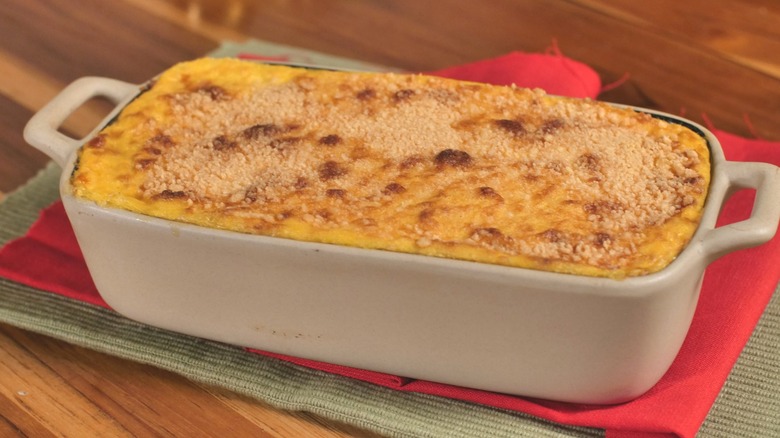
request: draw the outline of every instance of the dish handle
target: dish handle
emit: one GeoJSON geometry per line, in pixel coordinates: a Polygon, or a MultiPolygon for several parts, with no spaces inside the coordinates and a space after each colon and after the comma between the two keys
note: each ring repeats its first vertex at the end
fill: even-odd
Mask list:
{"type": "Polygon", "coordinates": [[[723,173],[728,181],[728,187],[721,200],[722,205],[731,194],[740,189],[756,189],[756,194],[751,214],[748,219],[738,222],[708,230],[703,236],[702,243],[705,257],[707,264],[731,252],[763,244],[773,238],[777,230],[780,219],[780,167],[765,163],[747,162],[726,162],[722,166],[723,173]]]}
{"type": "Polygon", "coordinates": [[[80,146],[86,138],[75,139],[61,133],[58,129],[66,119],[85,103],[95,97],[104,97],[116,105],[137,94],[140,86],[109,78],[93,77],[83,77],[71,83],[33,116],[24,128],[24,138],[29,144],[46,154],[58,164],[64,166],[71,152],[80,146]]]}

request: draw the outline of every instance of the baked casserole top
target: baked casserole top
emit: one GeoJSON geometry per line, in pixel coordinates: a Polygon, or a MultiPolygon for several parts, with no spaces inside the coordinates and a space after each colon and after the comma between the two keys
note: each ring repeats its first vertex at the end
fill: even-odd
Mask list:
{"type": "Polygon", "coordinates": [[[481,84],[412,74],[334,72],[259,64],[247,61],[205,58],[176,65],[159,76],[104,129],[82,147],[71,180],[74,195],[108,206],[172,220],[246,233],[394,251],[583,275],[620,278],[657,272],[669,264],[687,244],[698,226],[710,181],[710,157],[705,139],[687,128],[634,111],[588,100],[550,96],[539,90],[481,84]]]}

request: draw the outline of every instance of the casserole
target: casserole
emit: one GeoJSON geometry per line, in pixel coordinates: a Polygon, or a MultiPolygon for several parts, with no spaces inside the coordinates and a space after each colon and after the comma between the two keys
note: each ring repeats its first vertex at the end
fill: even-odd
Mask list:
{"type": "Polygon", "coordinates": [[[71,184],[74,195],[97,203],[155,217],[231,231],[584,275],[616,278],[654,273],[670,263],[688,242],[699,223],[710,179],[709,151],[705,139],[688,128],[628,109],[589,100],[549,96],[541,90],[483,84],[420,75],[313,70],[228,59],[203,58],[177,64],[164,72],[108,125],[80,149],[71,184]]]}
{"type": "Polygon", "coordinates": [[[84,78],[72,83],[31,119],[24,131],[27,141],[53,158],[64,170],[60,187],[62,199],[98,290],[109,305],[127,317],[162,328],[233,344],[334,363],[485,390],[580,403],[617,403],[637,397],[654,385],[668,368],[684,340],[694,312],[706,265],[728,252],[762,243],[774,236],[780,214],[780,177],[777,167],[766,164],[726,162],[716,138],[701,126],[667,114],[640,110],[692,128],[708,140],[712,163],[712,179],[700,226],[684,251],[668,267],[654,274],[620,280],[564,274],[374,250],[240,234],[179,223],[100,206],[73,196],[69,182],[78,148],[99,130],[82,139],[69,138],[56,130],[69,114],[93,96],[105,97],[117,104],[110,120],[143,89],[139,86],[104,78],[84,78]],[[757,196],[750,219],[715,229],[718,212],[726,198],[738,188],[756,188],[757,196]]]}

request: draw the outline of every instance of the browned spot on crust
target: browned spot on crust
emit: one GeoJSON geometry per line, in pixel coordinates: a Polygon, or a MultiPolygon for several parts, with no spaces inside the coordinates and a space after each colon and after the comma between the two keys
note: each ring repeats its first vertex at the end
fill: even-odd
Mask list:
{"type": "Polygon", "coordinates": [[[335,179],[347,174],[349,170],[342,165],[334,161],[327,161],[319,167],[318,171],[320,179],[324,181],[335,179]]]}
{"type": "Polygon", "coordinates": [[[421,223],[422,222],[428,222],[432,220],[434,215],[434,210],[430,208],[425,208],[419,213],[418,217],[421,223]]]}
{"type": "Polygon", "coordinates": [[[594,237],[595,244],[600,247],[603,247],[612,241],[612,236],[610,234],[601,232],[602,233],[596,233],[594,237]]]}
{"type": "Polygon", "coordinates": [[[336,198],[343,198],[346,194],[346,190],[342,189],[329,189],[325,192],[327,197],[336,198]]]}
{"type": "Polygon", "coordinates": [[[600,158],[596,155],[592,153],[586,153],[579,156],[576,160],[576,164],[581,167],[589,171],[594,172],[598,171],[600,168],[600,158]]]}
{"type": "Polygon", "coordinates": [[[100,134],[91,139],[87,144],[87,147],[99,149],[105,146],[105,134],[100,134]]]}
{"type": "Polygon", "coordinates": [[[147,142],[148,144],[165,148],[168,148],[176,144],[174,141],[169,135],[163,134],[158,134],[150,138],[147,142]]]}
{"type": "Polygon", "coordinates": [[[139,159],[135,162],[137,167],[141,169],[145,169],[155,162],[157,160],[153,158],[145,158],[143,159],[139,159]]]}
{"type": "Polygon", "coordinates": [[[242,133],[245,139],[251,140],[255,140],[263,136],[271,136],[279,133],[283,131],[282,127],[274,124],[257,124],[245,129],[242,133]]]}
{"type": "Polygon", "coordinates": [[[621,203],[609,201],[601,201],[593,203],[587,203],[583,205],[583,209],[590,214],[602,214],[612,212],[619,212],[624,210],[624,207],[621,203]]]}
{"type": "Polygon", "coordinates": [[[551,134],[558,130],[564,126],[563,120],[559,119],[552,119],[546,121],[542,124],[540,128],[543,134],[551,134]]]}
{"type": "Polygon", "coordinates": [[[415,166],[424,162],[426,160],[422,156],[418,155],[413,155],[406,158],[401,162],[399,166],[401,170],[405,170],[415,166]]]}
{"type": "Polygon", "coordinates": [[[492,227],[487,227],[485,228],[478,228],[473,231],[472,236],[476,235],[482,237],[499,237],[504,235],[499,229],[492,227]]]}
{"type": "Polygon", "coordinates": [[[155,197],[166,200],[177,199],[182,199],[187,198],[186,192],[182,191],[164,190],[155,197]]]}
{"type": "Polygon", "coordinates": [[[438,153],[434,158],[435,164],[439,167],[445,167],[462,168],[467,167],[472,164],[472,158],[467,152],[454,149],[445,149],[438,153]]]}
{"type": "Polygon", "coordinates": [[[685,178],[683,181],[684,184],[692,185],[696,185],[700,184],[703,180],[703,178],[699,176],[695,177],[685,178]]]}
{"type": "Polygon", "coordinates": [[[394,182],[392,182],[385,186],[385,187],[382,191],[383,194],[387,195],[404,193],[407,189],[402,185],[398,183],[394,182]]]}
{"type": "Polygon", "coordinates": [[[356,93],[355,97],[360,100],[364,101],[372,99],[376,96],[376,91],[370,88],[366,88],[356,93]]]}
{"type": "Polygon", "coordinates": [[[214,138],[211,143],[212,147],[215,151],[223,151],[235,148],[238,146],[238,143],[224,135],[219,136],[214,138]]]}
{"type": "Polygon", "coordinates": [[[295,183],[294,184],[294,188],[298,190],[301,190],[307,187],[308,187],[309,183],[308,179],[304,177],[298,177],[295,183]]]}
{"type": "Polygon", "coordinates": [[[294,216],[294,212],[290,210],[285,210],[277,215],[276,219],[282,221],[280,220],[285,220],[289,218],[294,216]]]}
{"type": "Polygon", "coordinates": [[[321,137],[318,141],[319,143],[320,144],[328,146],[334,146],[342,142],[342,140],[340,136],[335,134],[331,134],[329,135],[321,137]]]}
{"type": "Polygon", "coordinates": [[[492,188],[487,186],[477,188],[478,195],[482,197],[494,199],[499,201],[503,201],[503,197],[492,188]]]}
{"type": "Polygon", "coordinates": [[[513,245],[514,240],[511,236],[507,236],[497,228],[493,227],[487,227],[483,228],[477,228],[471,233],[470,238],[474,241],[489,245],[501,247],[509,247],[513,245]]]}
{"type": "Polygon", "coordinates": [[[495,126],[505,131],[514,135],[520,135],[526,132],[525,128],[522,122],[517,120],[502,119],[494,120],[495,126]]]}
{"type": "Polygon", "coordinates": [[[227,100],[230,97],[228,92],[223,88],[213,84],[209,84],[200,87],[197,91],[201,93],[206,94],[211,99],[215,101],[227,100]]]}
{"type": "Polygon", "coordinates": [[[565,236],[558,230],[554,229],[548,229],[540,234],[542,238],[550,242],[555,243],[564,240],[565,236]]]}
{"type": "Polygon", "coordinates": [[[258,198],[258,190],[256,186],[251,186],[246,190],[245,195],[245,200],[249,202],[255,202],[258,198]]]}

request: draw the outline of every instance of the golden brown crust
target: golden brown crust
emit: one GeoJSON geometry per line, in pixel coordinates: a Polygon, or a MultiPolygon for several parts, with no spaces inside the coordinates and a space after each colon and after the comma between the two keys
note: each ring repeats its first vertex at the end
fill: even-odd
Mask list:
{"type": "Polygon", "coordinates": [[[705,142],[689,130],[642,114],[590,101],[551,97],[538,90],[483,85],[415,75],[322,72],[260,65],[231,60],[200,60],[173,67],[124,111],[117,121],[85,146],[73,180],[76,193],[102,203],[162,217],[245,232],[416,253],[572,273],[618,277],[654,272],[669,263],[689,240],[699,220],[709,181],[709,157],[705,142]],[[110,176],[126,182],[110,187],[103,181],[110,176]],[[111,174],[102,176],[94,163],[101,163],[111,174]]]}

